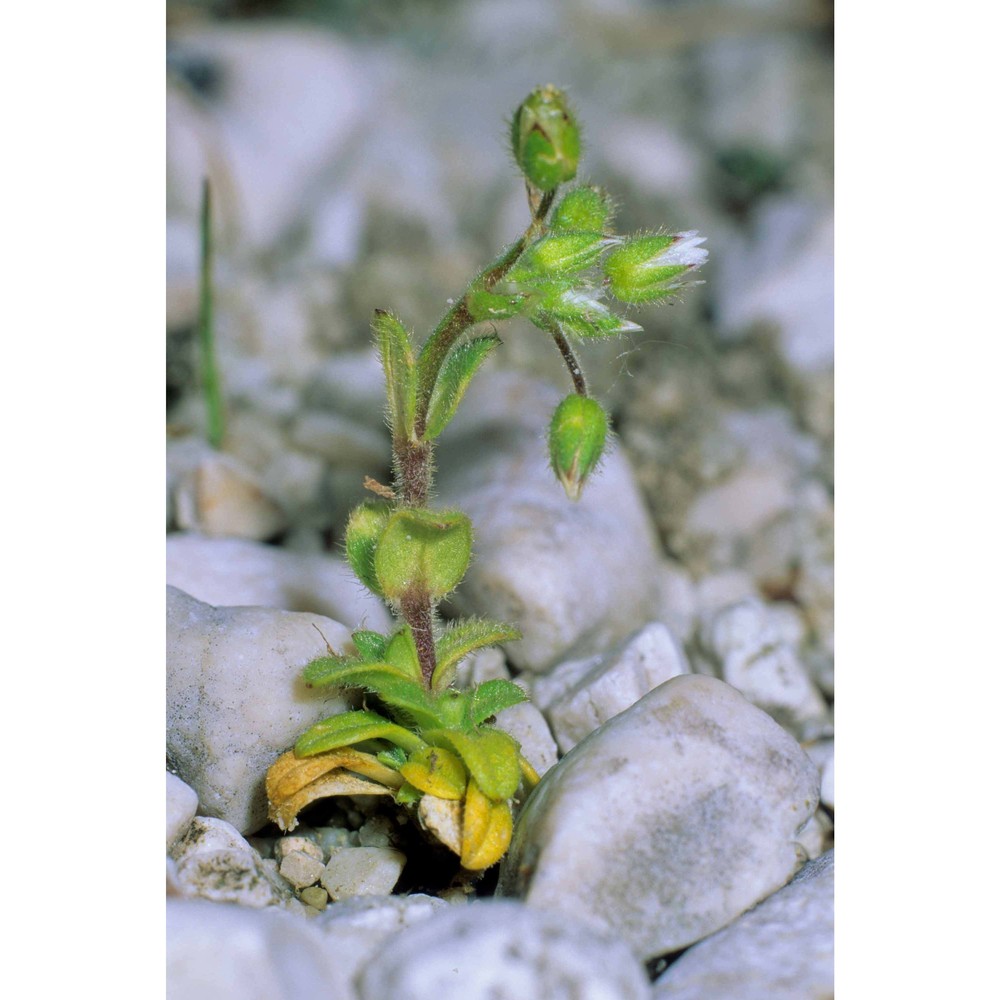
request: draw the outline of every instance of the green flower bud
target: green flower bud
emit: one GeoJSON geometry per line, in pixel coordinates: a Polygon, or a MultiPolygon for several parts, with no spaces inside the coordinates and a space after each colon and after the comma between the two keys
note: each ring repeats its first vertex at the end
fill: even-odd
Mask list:
{"type": "Polygon", "coordinates": [[[584,270],[596,264],[604,250],[613,243],[599,233],[587,232],[565,232],[550,234],[538,240],[529,247],[509,275],[510,280],[528,285],[539,278],[569,276],[584,270]]]}
{"type": "Polygon", "coordinates": [[[639,237],[628,241],[608,255],[604,267],[610,290],[615,297],[624,302],[634,304],[655,301],[676,293],[685,283],[684,278],[703,264],[709,253],[699,245],[705,241],[694,230],[672,235],[639,237]]]}
{"type": "Polygon", "coordinates": [[[599,403],[594,399],[574,394],[564,399],[557,408],[553,416],[549,432],[549,447],[552,467],[570,499],[579,499],[583,484],[600,459],[606,440],[608,424],[607,416],[599,403]]]}
{"type": "Polygon", "coordinates": [[[437,602],[457,586],[467,569],[471,556],[472,530],[470,519],[460,512],[433,511],[426,509],[405,508],[396,511],[389,518],[375,551],[374,568],[380,586],[386,598],[396,603],[410,597],[426,596],[437,602]]]}
{"type": "Polygon", "coordinates": [[[576,175],[580,153],[580,138],[578,126],[568,107],[565,93],[551,85],[536,88],[514,112],[511,131],[512,147],[516,162],[530,183],[542,191],[552,190],[559,184],[573,179],[576,175]]]}
{"type": "Polygon", "coordinates": [[[539,328],[550,332],[554,324],[565,334],[584,339],[597,339],[642,331],[642,327],[613,313],[595,290],[584,287],[569,287],[554,285],[545,291],[531,317],[531,321],[539,328]]]}
{"type": "Polygon", "coordinates": [[[579,187],[569,192],[554,209],[549,224],[552,231],[582,231],[606,233],[613,213],[613,207],[610,197],[599,187],[579,187]]]}
{"type": "Polygon", "coordinates": [[[374,566],[375,551],[389,516],[389,506],[373,501],[361,504],[350,513],[346,529],[345,546],[347,559],[360,581],[378,596],[384,596],[377,579],[374,566]]]}

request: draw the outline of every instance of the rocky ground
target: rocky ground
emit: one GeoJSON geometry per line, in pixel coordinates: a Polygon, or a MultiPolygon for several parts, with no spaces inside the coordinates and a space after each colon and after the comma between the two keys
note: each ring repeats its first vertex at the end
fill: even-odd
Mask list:
{"type": "Polygon", "coordinates": [[[832,70],[828,5],[764,0],[656,3],[568,0],[564,2],[314,6],[310,20],[212,19],[199,4],[170,6],[168,77],[167,798],[168,992],[179,1000],[324,996],[356,1000],[407,998],[825,998],[833,994],[832,70]],[[567,385],[559,357],[531,327],[511,324],[439,447],[438,499],[468,512],[477,530],[474,561],[451,609],[518,622],[525,639],[465,663],[461,682],[513,676],[533,697],[498,717],[545,780],[520,811],[510,855],[478,882],[465,876],[385,797],[327,800],[287,837],[267,824],[262,774],[308,725],[349,702],[302,686],[300,669],[363,622],[382,629],[388,612],[359,586],[338,553],[346,514],[363,496],[363,476],[389,477],[381,372],[367,339],[372,308],[391,308],[419,331],[429,329],[479,265],[524,227],[523,195],[504,147],[503,119],[533,85],[550,80],[568,88],[587,131],[585,174],[620,199],[622,229],[699,229],[711,254],[702,284],[675,307],[635,312],[646,333],[589,349],[584,364],[614,418],[615,445],[578,504],[569,504],[547,466],[543,428],[567,385]],[[198,195],[203,174],[211,176],[218,206],[217,337],[229,419],[222,448],[208,446],[193,331],[197,304],[198,195]]]}

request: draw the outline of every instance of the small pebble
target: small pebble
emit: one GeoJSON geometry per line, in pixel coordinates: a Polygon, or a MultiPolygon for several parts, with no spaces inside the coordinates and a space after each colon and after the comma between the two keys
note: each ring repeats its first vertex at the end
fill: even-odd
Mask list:
{"type": "Polygon", "coordinates": [[[402,871],[406,858],[401,852],[392,849],[372,847],[336,848],[322,873],[321,881],[333,900],[337,901],[348,897],[370,895],[387,895],[391,893],[402,871]]]}

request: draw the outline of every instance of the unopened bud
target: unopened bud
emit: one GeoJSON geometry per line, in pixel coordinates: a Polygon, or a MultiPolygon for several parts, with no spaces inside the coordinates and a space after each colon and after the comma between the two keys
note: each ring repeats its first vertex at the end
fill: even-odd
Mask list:
{"type": "Polygon", "coordinates": [[[598,291],[584,287],[566,288],[555,285],[543,295],[530,319],[538,328],[549,331],[554,325],[567,335],[584,339],[596,339],[641,332],[642,327],[615,314],[601,299],[598,291]]]}
{"type": "Polygon", "coordinates": [[[511,281],[530,285],[533,280],[573,275],[596,264],[604,250],[614,242],[595,232],[564,232],[550,234],[538,240],[529,247],[509,275],[511,281]]]}
{"type": "Polygon", "coordinates": [[[579,187],[569,192],[554,209],[549,224],[552,231],[582,231],[602,233],[608,232],[608,227],[613,211],[613,207],[610,197],[599,187],[579,187]]]}
{"type": "Polygon", "coordinates": [[[515,160],[529,182],[541,191],[550,191],[559,184],[573,179],[576,175],[580,153],[580,138],[578,126],[568,107],[566,95],[552,84],[535,89],[516,110],[512,122],[511,139],[515,160]]]}
{"type": "Polygon", "coordinates": [[[709,253],[699,245],[705,241],[695,230],[666,236],[645,236],[630,240],[610,253],[605,261],[604,268],[611,293],[621,301],[632,304],[655,301],[674,293],[685,284],[684,278],[703,264],[709,253]]]}
{"type": "Polygon", "coordinates": [[[596,466],[602,454],[607,434],[608,422],[606,414],[600,404],[592,398],[574,394],[564,399],[557,408],[553,416],[549,432],[549,445],[552,467],[569,497],[574,500],[578,499],[584,482],[596,466]]]}

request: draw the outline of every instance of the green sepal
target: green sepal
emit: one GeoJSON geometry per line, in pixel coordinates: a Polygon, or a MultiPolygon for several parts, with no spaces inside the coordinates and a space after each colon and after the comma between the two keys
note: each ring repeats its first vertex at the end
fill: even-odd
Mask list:
{"type": "Polygon", "coordinates": [[[466,295],[466,306],[474,322],[500,321],[512,318],[524,311],[527,303],[527,297],[524,293],[515,291],[503,292],[472,289],[466,295]]]}
{"type": "Polygon", "coordinates": [[[488,728],[470,732],[463,732],[441,729],[424,731],[423,735],[429,743],[449,748],[458,754],[484,795],[495,801],[507,800],[514,795],[520,782],[519,745],[511,736],[499,730],[488,728]]]}
{"type": "Polygon", "coordinates": [[[449,625],[436,641],[435,648],[437,664],[431,680],[432,690],[443,690],[450,684],[454,677],[457,666],[464,657],[476,649],[519,639],[523,636],[518,629],[508,624],[482,619],[470,619],[455,622],[449,625]]]}
{"type": "Polygon", "coordinates": [[[524,690],[509,680],[499,678],[486,681],[474,688],[468,703],[467,714],[468,723],[476,727],[505,709],[527,701],[528,697],[524,690]]]}
{"type": "Polygon", "coordinates": [[[615,242],[597,232],[562,232],[548,234],[530,245],[507,277],[510,281],[529,286],[537,281],[574,275],[595,265],[604,251],[615,242]]]}
{"type": "Polygon", "coordinates": [[[576,187],[566,194],[552,212],[549,222],[549,229],[555,232],[566,231],[583,231],[601,233],[608,233],[614,210],[613,202],[608,194],[600,187],[576,187]]]}
{"type": "Polygon", "coordinates": [[[600,298],[598,293],[592,289],[554,284],[549,289],[544,289],[537,304],[530,317],[532,323],[543,330],[550,331],[555,327],[567,335],[583,339],[601,339],[624,334],[641,332],[642,327],[615,314],[600,298]]]}
{"type": "Polygon", "coordinates": [[[423,794],[420,790],[408,783],[405,783],[395,791],[394,796],[395,802],[400,805],[408,806],[417,803],[422,798],[423,794]]]}
{"type": "Polygon", "coordinates": [[[439,435],[451,420],[469,384],[480,367],[493,350],[502,342],[495,334],[471,339],[451,349],[437,378],[429,401],[424,436],[424,440],[431,440],[439,435]]]}
{"type": "Polygon", "coordinates": [[[407,762],[408,755],[402,747],[398,746],[394,746],[387,749],[379,751],[376,755],[377,760],[384,765],[398,771],[401,766],[407,762]]]}
{"type": "Polygon", "coordinates": [[[376,632],[368,630],[358,630],[352,633],[352,639],[362,661],[366,663],[372,663],[384,660],[387,642],[386,637],[376,632]]]}
{"type": "Polygon", "coordinates": [[[465,514],[457,511],[435,511],[419,508],[403,508],[393,513],[388,520],[375,552],[374,567],[382,592],[391,601],[400,602],[409,597],[425,596],[435,603],[452,591],[463,578],[471,557],[472,533],[471,522],[465,514]]]}
{"type": "Polygon", "coordinates": [[[386,503],[377,501],[368,501],[353,509],[349,517],[345,534],[345,550],[348,561],[359,580],[379,597],[385,598],[375,570],[375,555],[378,544],[390,515],[390,508],[386,503]]]}
{"type": "Polygon", "coordinates": [[[305,757],[346,746],[350,746],[372,739],[387,740],[410,754],[426,746],[425,742],[413,732],[391,722],[375,712],[361,710],[348,712],[333,716],[311,726],[295,743],[294,752],[297,757],[305,757]]]}
{"type": "Polygon", "coordinates": [[[405,328],[397,318],[385,310],[377,309],[373,315],[372,328],[385,374],[390,427],[396,439],[410,440],[414,439],[414,422],[416,406],[416,365],[410,338],[405,328]]]}
{"type": "Polygon", "coordinates": [[[422,675],[417,648],[413,636],[411,627],[407,624],[401,629],[393,634],[385,646],[384,661],[398,670],[416,680],[422,680],[422,675]]]}

